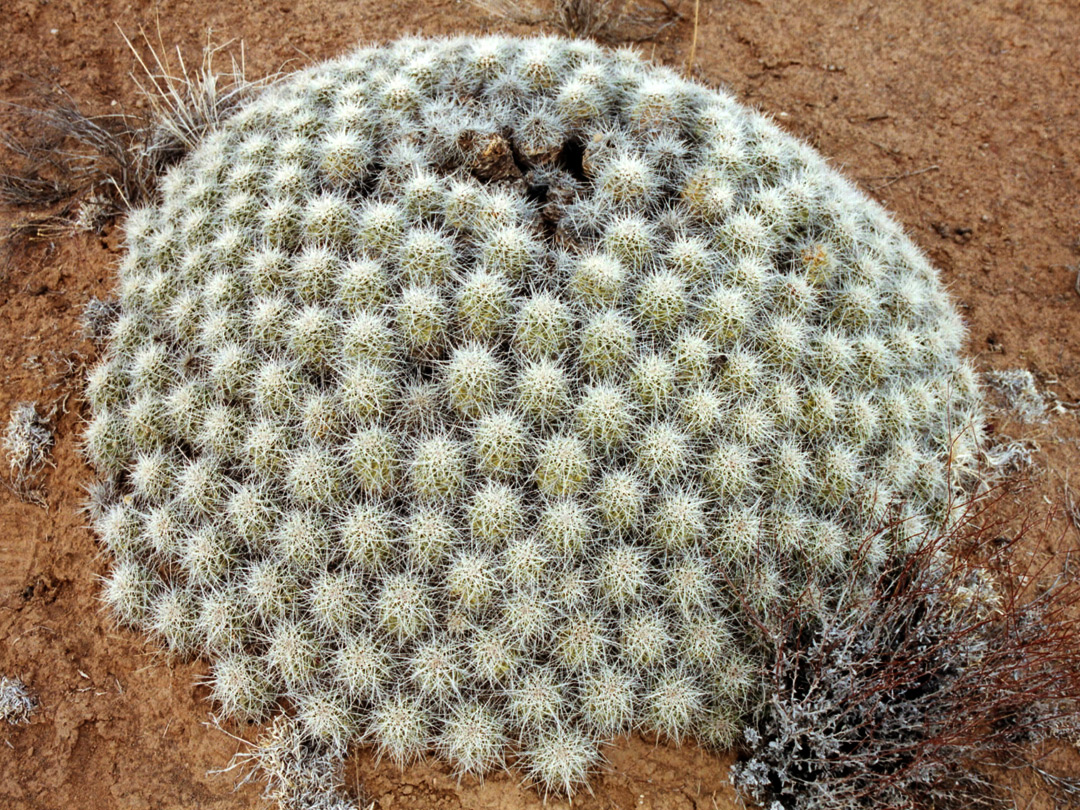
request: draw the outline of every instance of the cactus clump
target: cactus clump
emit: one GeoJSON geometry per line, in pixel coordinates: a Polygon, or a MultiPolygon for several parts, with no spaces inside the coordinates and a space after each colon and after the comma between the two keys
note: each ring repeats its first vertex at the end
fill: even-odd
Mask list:
{"type": "Polygon", "coordinates": [[[964,330],[932,267],[892,220],[808,148],[730,98],[621,52],[561,39],[461,38],[365,49],[285,78],[239,109],[166,176],[160,200],[129,215],[119,282],[120,310],[88,389],[93,417],[84,437],[87,456],[111,485],[96,488],[95,526],[115,560],[105,596],[121,620],[151,633],[172,650],[212,659],[215,698],[228,714],[260,720],[286,699],[307,739],[336,751],[362,738],[399,763],[433,750],[464,772],[484,773],[513,748],[543,791],[572,791],[599,761],[599,742],[632,729],[727,746],[752,702],[756,627],[745,614],[778,612],[849,565],[875,566],[903,549],[905,533],[882,530],[900,520],[943,526],[955,494],[971,482],[981,407],[972,371],[958,355],[964,330]]]}

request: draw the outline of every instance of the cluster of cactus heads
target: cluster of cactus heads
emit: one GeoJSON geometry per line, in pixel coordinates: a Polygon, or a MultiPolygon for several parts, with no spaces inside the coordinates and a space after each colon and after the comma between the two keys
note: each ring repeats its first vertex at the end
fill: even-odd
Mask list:
{"type": "Polygon", "coordinates": [[[570,792],[597,765],[601,741],[638,728],[666,739],[730,746],[755,693],[755,632],[744,613],[779,611],[847,565],[877,565],[922,529],[948,521],[953,497],[972,477],[980,407],[973,371],[958,357],[963,329],[931,266],[882,210],[827,167],[813,151],[730,99],[622,52],[559,39],[460,38],[365,49],[286,78],[246,105],[162,179],[160,200],[128,216],[117,316],[86,390],[94,414],[85,434],[86,453],[101,475],[92,510],[97,533],[114,558],[104,597],[123,622],[146,630],[172,651],[212,661],[213,697],[227,715],[263,720],[286,698],[307,738],[339,752],[361,739],[399,763],[433,751],[462,772],[483,774],[515,749],[523,770],[545,791],[570,792]]]}

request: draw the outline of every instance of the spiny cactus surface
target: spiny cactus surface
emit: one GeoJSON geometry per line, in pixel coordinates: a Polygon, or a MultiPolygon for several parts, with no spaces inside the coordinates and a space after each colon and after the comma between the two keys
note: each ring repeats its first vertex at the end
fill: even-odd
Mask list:
{"type": "Polygon", "coordinates": [[[87,389],[93,413],[85,451],[102,476],[93,507],[96,529],[115,560],[104,596],[122,621],[147,631],[176,653],[205,655],[213,664],[213,697],[229,716],[263,719],[285,698],[310,740],[339,751],[362,738],[399,763],[432,751],[465,772],[483,773],[517,750],[523,770],[545,790],[570,791],[596,766],[600,741],[634,729],[727,747],[754,695],[754,614],[781,610],[849,565],[875,566],[904,547],[905,537],[948,520],[949,503],[971,474],[980,410],[972,371],[958,356],[963,329],[931,265],[887,216],[802,144],[731,99],[625,53],[558,39],[460,38],[368,48],[288,77],[248,103],[163,179],[159,202],[130,214],[119,280],[120,312],[87,389]]]}

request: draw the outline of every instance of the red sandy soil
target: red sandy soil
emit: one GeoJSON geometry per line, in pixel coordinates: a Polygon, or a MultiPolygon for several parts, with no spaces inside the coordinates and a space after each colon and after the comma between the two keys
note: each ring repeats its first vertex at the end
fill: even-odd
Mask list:
{"type": "MultiPolygon", "coordinates": [[[[1044,423],[1023,424],[1003,410],[994,421],[998,434],[1035,440],[1039,447],[1025,507],[1051,520],[1030,537],[1031,548],[1044,556],[1077,547],[1078,531],[1064,512],[1070,468],[1080,484],[1080,432],[1074,408],[1080,404],[1080,299],[1076,285],[1080,251],[1080,6],[1075,1],[939,0],[824,2],[702,2],[693,75],[711,85],[724,85],[810,142],[894,213],[943,272],[970,327],[968,350],[981,369],[1027,368],[1062,407],[1044,423]]],[[[236,773],[219,774],[240,744],[209,725],[205,664],[171,662],[131,632],[116,630],[98,607],[99,578],[107,568],[78,508],[91,473],[76,452],[83,416],[80,375],[95,353],[79,333],[79,313],[88,298],[109,296],[116,256],[116,233],[34,244],[0,259],[0,420],[21,400],[57,406],[55,464],[39,481],[47,509],[0,490],[0,674],[21,677],[40,697],[41,707],[28,726],[0,728],[0,806],[8,808],[250,808],[262,806],[255,785],[235,790],[236,773]]],[[[363,0],[281,0],[261,3],[122,0],[6,0],[0,12],[0,99],[25,100],[40,82],[57,83],[93,111],[134,104],[137,96],[128,74],[136,66],[117,26],[131,36],[142,27],[195,62],[209,27],[218,41],[243,40],[251,76],[337,55],[360,41],[385,40],[399,35],[514,30],[466,5],[444,0],[393,5],[363,0]]],[[[634,737],[609,749],[610,766],[574,804],[583,808],[729,808],[737,802],[726,780],[727,761],[688,745],[678,750],[634,737]]],[[[524,808],[543,802],[512,773],[458,783],[438,761],[400,771],[361,752],[348,765],[351,786],[361,781],[378,808],[524,808]]],[[[686,66],[693,32],[693,1],[683,0],[686,19],[640,50],[666,65],[686,66]]],[[[0,228],[19,220],[19,212],[0,210],[0,228]]],[[[1054,807],[1048,799],[1036,797],[1032,809],[1054,807]]]]}

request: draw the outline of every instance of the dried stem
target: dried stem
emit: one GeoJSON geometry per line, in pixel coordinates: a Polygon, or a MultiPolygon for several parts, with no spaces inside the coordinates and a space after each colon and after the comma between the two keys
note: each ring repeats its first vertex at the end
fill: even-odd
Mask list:
{"type": "MultiPolygon", "coordinates": [[[[987,767],[1030,762],[1031,746],[1075,733],[1080,726],[1080,588],[1066,577],[1032,561],[1020,545],[1032,525],[1026,523],[1008,540],[1006,533],[1015,523],[1004,513],[1000,488],[970,504],[961,520],[946,534],[928,534],[917,547],[868,584],[854,573],[838,584],[833,600],[801,600],[771,633],[765,620],[758,621],[770,641],[770,700],[761,729],[748,729],[749,758],[738,766],[736,784],[760,802],[779,799],[788,810],[812,810],[836,806],[885,808],[994,806],[1002,799],[986,776],[987,767]]],[[[1044,781],[1062,778],[1045,772],[1044,781]]]]}
{"type": "Polygon", "coordinates": [[[99,231],[105,223],[149,198],[165,170],[193,148],[205,133],[219,125],[254,89],[267,82],[246,79],[242,47],[239,61],[233,59],[230,70],[221,73],[214,69],[214,57],[227,46],[204,45],[200,65],[190,70],[177,50],[179,64],[174,70],[159,39],[156,48],[143,31],[147,57],[124,35],[144,74],[132,76],[151,112],[144,114],[127,112],[88,114],[61,88],[42,93],[43,99],[36,105],[5,104],[23,119],[27,138],[3,137],[6,149],[17,161],[14,170],[0,174],[0,204],[52,211],[17,225],[9,235],[44,238],[77,230],[99,231]]]}

